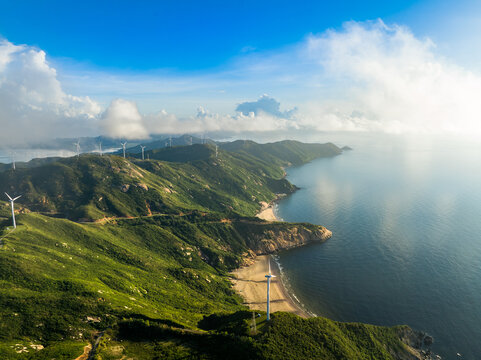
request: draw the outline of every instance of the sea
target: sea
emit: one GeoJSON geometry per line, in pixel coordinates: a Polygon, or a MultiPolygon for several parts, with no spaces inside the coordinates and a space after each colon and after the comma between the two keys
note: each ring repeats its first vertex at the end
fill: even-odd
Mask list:
{"type": "Polygon", "coordinates": [[[460,139],[356,134],[342,137],[318,137],[317,142],[332,141],[337,144],[350,146],[354,149],[332,158],[318,159],[302,166],[287,168],[287,178],[301,189],[278,203],[275,210],[278,217],[290,222],[309,222],[325,226],[333,232],[333,237],[324,243],[313,243],[306,246],[281,252],[277,258],[282,268],[282,276],[292,295],[311,313],[344,322],[361,322],[387,326],[404,324],[435,337],[431,350],[446,359],[481,359],[481,141],[460,139]]]}

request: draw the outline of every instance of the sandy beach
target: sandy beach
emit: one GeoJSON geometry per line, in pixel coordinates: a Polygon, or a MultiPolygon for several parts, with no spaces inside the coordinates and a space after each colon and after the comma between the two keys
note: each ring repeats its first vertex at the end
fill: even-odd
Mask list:
{"type": "MultiPolygon", "coordinates": [[[[256,257],[254,264],[241,268],[232,273],[237,278],[233,280],[234,288],[245,300],[244,304],[249,306],[249,308],[266,311],[266,303],[267,281],[265,276],[268,272],[268,263],[270,256],[265,255],[256,257]]],[[[282,311],[294,313],[303,317],[310,317],[307,313],[297,306],[297,305],[288,295],[279,277],[279,270],[275,262],[271,258],[271,263],[272,273],[277,276],[271,280],[270,296],[271,312],[282,311]]]]}
{"type": "Polygon", "coordinates": [[[273,203],[269,204],[266,202],[261,202],[262,206],[261,210],[260,211],[256,216],[261,219],[268,221],[279,221],[275,215],[273,205],[273,203]]]}

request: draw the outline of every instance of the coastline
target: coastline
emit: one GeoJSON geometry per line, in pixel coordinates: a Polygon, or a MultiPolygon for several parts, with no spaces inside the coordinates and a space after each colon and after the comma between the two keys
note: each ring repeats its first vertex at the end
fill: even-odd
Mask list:
{"type": "MultiPolygon", "coordinates": [[[[281,311],[293,313],[304,318],[308,318],[313,316],[300,306],[300,304],[293,299],[283,282],[279,265],[270,255],[258,255],[252,263],[235,270],[231,274],[235,277],[231,280],[235,290],[244,298],[244,304],[251,308],[249,309],[267,311],[266,299],[267,283],[265,276],[267,274],[270,260],[271,266],[271,271],[276,277],[271,280],[270,297],[270,302],[271,312],[281,311]]],[[[274,210],[274,206],[281,197],[279,196],[269,203],[265,202],[261,202],[262,207],[256,215],[260,219],[271,222],[278,222],[283,220],[277,217],[274,210]]]]}
{"type": "Polygon", "coordinates": [[[272,203],[262,202],[260,203],[262,207],[258,213],[255,216],[263,220],[273,222],[282,220],[278,219],[274,211],[274,206],[278,198],[277,199],[271,202],[272,203]]]}
{"type": "Polygon", "coordinates": [[[269,261],[271,261],[271,271],[276,277],[271,280],[270,295],[270,305],[272,313],[277,311],[290,312],[305,318],[313,317],[299,306],[290,296],[281,279],[280,271],[275,261],[271,260],[269,255],[261,255],[257,256],[253,264],[240,268],[232,272],[234,278],[232,281],[234,288],[244,299],[244,304],[251,309],[256,310],[266,311],[266,301],[267,281],[265,277],[268,271],[269,261]]]}

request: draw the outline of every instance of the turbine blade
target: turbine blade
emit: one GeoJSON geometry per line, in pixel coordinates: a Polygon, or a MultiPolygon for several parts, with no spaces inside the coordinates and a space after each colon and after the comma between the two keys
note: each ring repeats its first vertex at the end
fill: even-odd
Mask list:
{"type": "Polygon", "coordinates": [[[9,196],[10,195],[5,192],[6,196],[8,197],[11,202],[12,200],[13,199],[9,196]]]}
{"type": "Polygon", "coordinates": [[[18,196],[11,200],[14,201],[20,198],[22,195],[20,195],[18,196]]]}
{"type": "Polygon", "coordinates": [[[270,259],[268,260],[269,270],[269,276],[271,273],[271,268],[270,259]]]}

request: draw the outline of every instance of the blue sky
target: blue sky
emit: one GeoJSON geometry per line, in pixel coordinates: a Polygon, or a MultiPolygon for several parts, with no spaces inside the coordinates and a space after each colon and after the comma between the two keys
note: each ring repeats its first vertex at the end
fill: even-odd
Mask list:
{"type": "Polygon", "coordinates": [[[472,0],[450,1],[150,1],[0,1],[0,75],[9,80],[0,82],[0,123],[12,119],[34,119],[46,129],[53,128],[60,134],[98,132],[120,135],[119,129],[140,135],[152,132],[189,130],[221,132],[234,126],[243,130],[262,131],[305,129],[346,131],[427,132],[448,132],[481,130],[474,118],[481,114],[471,103],[471,94],[481,88],[481,43],[478,39],[481,29],[481,5],[472,0]],[[471,120],[461,124],[446,116],[460,113],[471,120]],[[244,104],[253,109],[252,114],[237,111],[244,104]],[[448,102],[453,107],[436,112],[448,102]]]}
{"type": "Polygon", "coordinates": [[[128,70],[173,69],[180,71],[203,70],[224,65],[233,58],[246,52],[272,50],[301,41],[308,34],[322,32],[328,28],[338,28],[347,20],[363,21],[380,18],[387,23],[397,23],[407,25],[419,36],[429,36],[442,44],[448,54],[451,49],[453,57],[464,44],[458,36],[481,30],[480,14],[481,8],[475,1],[431,1],[384,1],[199,1],[84,1],[80,2],[60,1],[19,1],[2,1],[0,16],[0,34],[12,42],[38,46],[54,58],[67,58],[93,66],[128,70]]]}
{"type": "Polygon", "coordinates": [[[351,20],[360,21],[381,18],[387,20],[399,18],[417,2],[412,1],[202,1],[80,1],[75,3],[68,1],[21,1],[4,1],[0,15],[0,33],[11,42],[34,45],[46,51],[50,56],[60,58],[66,57],[100,67],[135,70],[169,68],[179,70],[200,70],[220,66],[246,51],[262,51],[276,49],[302,40],[307,34],[321,32],[330,27],[339,27],[343,22],[351,20]]]}

